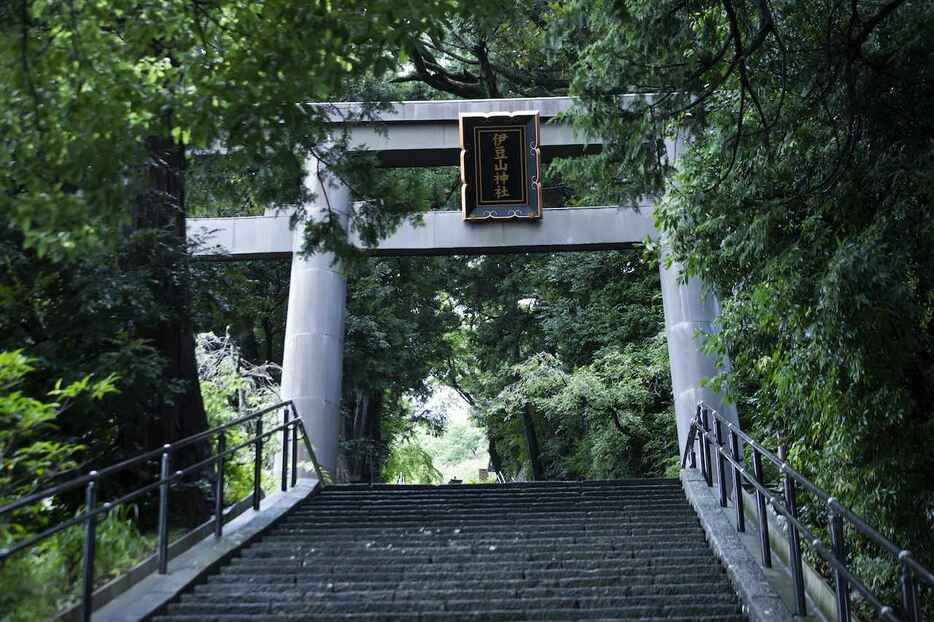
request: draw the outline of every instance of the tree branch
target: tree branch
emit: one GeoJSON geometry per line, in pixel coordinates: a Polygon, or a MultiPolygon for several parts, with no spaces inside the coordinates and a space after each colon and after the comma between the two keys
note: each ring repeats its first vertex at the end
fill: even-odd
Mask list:
{"type": "Polygon", "coordinates": [[[484,97],[484,92],[477,84],[473,84],[456,79],[436,63],[429,53],[427,55],[432,63],[432,69],[428,66],[423,49],[419,49],[419,45],[415,44],[410,48],[410,53],[415,69],[415,75],[419,76],[422,82],[438,90],[456,95],[467,99],[480,98],[484,97]]]}
{"type": "MultiPolygon", "coordinates": [[[[741,98],[739,126],[737,134],[737,145],[734,146],[733,158],[735,162],[736,152],[742,131],[743,97],[747,91],[750,97],[763,125],[764,136],[767,150],[769,150],[769,131],[770,125],[750,81],[746,61],[747,56],[764,43],[765,38],[772,27],[772,18],[767,6],[761,1],[759,2],[760,10],[760,26],[758,32],[751,45],[748,49],[744,49],[737,16],[732,0],[723,0],[733,38],[735,54],[741,82],[741,98]]],[[[730,170],[734,163],[731,162],[730,170]]]]}
{"type": "Polygon", "coordinates": [[[491,66],[485,39],[481,37],[475,49],[475,53],[480,63],[480,70],[487,88],[487,93],[490,98],[496,99],[501,97],[499,91],[496,76],[491,66]]]}
{"type": "Polygon", "coordinates": [[[423,42],[423,44],[435,50],[439,53],[448,56],[461,63],[469,65],[479,65],[480,61],[473,59],[469,59],[461,55],[455,53],[447,49],[442,48],[435,44],[430,42],[423,42]]]}
{"type": "Polygon", "coordinates": [[[892,0],[884,5],[870,18],[865,22],[863,27],[856,35],[851,44],[856,50],[860,50],[862,46],[876,27],[877,27],[905,2],[905,0],[892,0]]]}

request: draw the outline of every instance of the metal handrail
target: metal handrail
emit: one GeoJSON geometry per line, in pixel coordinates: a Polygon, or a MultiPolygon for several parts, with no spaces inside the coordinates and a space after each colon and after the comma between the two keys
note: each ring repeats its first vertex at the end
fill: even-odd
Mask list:
{"type": "Polygon", "coordinates": [[[298,483],[298,444],[300,436],[321,485],[326,481],[315,454],[303,422],[291,400],[280,403],[237,418],[231,421],[121,462],[26,496],[0,507],[0,519],[11,513],[44,500],[84,486],[86,495],[84,511],[75,516],[0,550],[0,562],[66,529],[83,523],[85,527],[82,566],[82,621],[91,621],[97,519],[119,506],[156,489],[160,490],[157,557],[158,574],[166,574],[169,558],[168,535],[168,510],[170,486],[191,473],[216,465],[214,521],[214,536],[219,539],[223,533],[224,487],[224,460],[238,451],[252,446],[254,450],[254,475],[252,501],[253,509],[260,510],[262,457],[264,440],[278,433],[282,434],[281,491],[285,491],[298,483]],[[160,460],[160,474],[157,480],[134,490],[115,500],[99,504],[97,500],[97,484],[105,477],[158,457],[160,460]],[[172,457],[178,450],[200,441],[209,440],[218,439],[218,448],[207,458],[172,473],[172,457]],[[226,445],[226,432],[233,427],[252,422],[256,424],[254,435],[230,449],[226,445]],[[264,431],[263,417],[281,410],[284,422],[264,431]]]}
{"type": "MultiPolygon", "coordinates": [[[[91,471],[86,475],[77,477],[58,485],[21,498],[4,506],[0,507],[0,516],[6,513],[32,504],[52,496],[56,496],[85,484],[94,479],[98,479],[125,469],[145,461],[161,456],[166,451],[164,447],[147,452],[97,471],[91,471]]],[[[290,400],[263,409],[254,413],[248,414],[206,431],[185,438],[171,444],[173,450],[181,448],[235,426],[252,420],[287,405],[291,405],[290,400]]]]}
{"type": "Polygon", "coordinates": [[[919,582],[934,588],[934,574],[912,558],[910,552],[897,546],[790,466],[785,458],[785,448],[781,447],[777,455],[760,445],[717,411],[700,401],[695,416],[691,422],[681,462],[682,469],[690,462],[690,468],[697,468],[695,445],[699,445],[701,470],[708,487],[713,485],[712,468],[716,471],[721,507],[728,507],[726,462],[732,470],[733,501],[737,516],[737,531],[745,532],[742,481],[747,482],[755,491],[762,563],[766,567],[771,567],[771,545],[769,539],[767,505],[786,520],[789,551],[789,564],[793,578],[796,615],[806,615],[801,536],[828,565],[834,574],[837,621],[850,621],[850,587],[856,589],[884,620],[895,622],[922,622],[919,602],[919,582]],[[844,534],[844,521],[848,522],[854,529],[895,557],[900,566],[901,609],[899,617],[893,608],[884,604],[848,567],[844,534]],[[797,485],[805,488],[828,507],[831,544],[829,548],[799,519],[796,498],[797,485]],[[783,496],[776,495],[765,484],[762,468],[763,457],[776,466],[782,475],[783,496]],[[752,450],[753,474],[747,468],[740,447],[740,440],[752,450]],[[729,448],[725,447],[723,429],[724,425],[729,433],[729,448]],[[716,449],[716,463],[711,460],[711,445],[716,449]]]}

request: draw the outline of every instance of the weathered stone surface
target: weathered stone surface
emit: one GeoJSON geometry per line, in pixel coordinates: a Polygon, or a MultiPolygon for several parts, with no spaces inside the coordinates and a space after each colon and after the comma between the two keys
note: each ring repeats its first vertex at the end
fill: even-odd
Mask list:
{"type": "Polygon", "coordinates": [[[152,574],[95,612],[93,618],[95,622],[133,622],[146,619],[193,585],[204,575],[227,560],[240,549],[266,531],[292,507],[313,494],[317,487],[317,480],[301,480],[297,486],[284,493],[276,493],[264,500],[260,511],[249,510],[226,526],[224,535],[219,539],[209,536],[201,542],[169,562],[167,575],[152,574]]]}
{"type": "Polygon", "coordinates": [[[712,490],[708,488],[699,470],[683,470],[682,480],[687,497],[701,518],[709,542],[725,567],[732,582],[739,592],[750,619],[754,622],[791,622],[794,618],[777,593],[767,580],[758,562],[741,542],[734,526],[727,518],[712,490]]]}

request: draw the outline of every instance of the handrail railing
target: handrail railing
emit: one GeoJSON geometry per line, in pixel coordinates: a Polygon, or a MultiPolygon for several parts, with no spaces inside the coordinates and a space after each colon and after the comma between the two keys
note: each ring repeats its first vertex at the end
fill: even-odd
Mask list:
{"type": "Polygon", "coordinates": [[[317,460],[303,423],[292,401],[285,401],[134,457],[16,500],[0,507],[0,521],[10,513],[84,486],[85,490],[85,508],[80,514],[0,550],[0,562],[64,530],[79,524],[84,524],[84,537],[82,567],[82,620],[91,621],[96,530],[99,517],[126,503],[159,488],[159,504],[157,562],[158,574],[166,574],[169,558],[168,519],[171,485],[191,473],[216,465],[216,476],[214,486],[214,534],[217,539],[223,535],[224,485],[224,461],[238,451],[253,446],[254,474],[252,504],[254,510],[259,510],[262,493],[261,482],[264,440],[278,433],[282,433],[281,488],[283,492],[298,483],[298,443],[301,438],[319,481],[324,484],[325,478],[317,460]],[[155,458],[160,458],[160,471],[158,479],[109,502],[97,503],[98,484],[104,478],[155,458]],[[172,472],[172,459],[177,451],[199,441],[212,440],[217,437],[217,448],[210,457],[172,472]],[[236,426],[255,422],[254,435],[234,447],[227,448],[227,431],[236,426]],[[282,423],[268,430],[263,427],[263,417],[282,410],[282,423]]]}
{"type": "Polygon", "coordinates": [[[699,445],[701,470],[708,486],[713,486],[712,467],[717,473],[720,506],[728,507],[726,461],[732,469],[733,502],[737,517],[737,531],[745,531],[742,481],[747,482],[755,491],[760,546],[763,566],[771,568],[771,557],[767,505],[786,520],[789,552],[789,564],[794,585],[795,615],[806,615],[801,541],[802,537],[833,571],[835,587],[835,603],[838,622],[848,622],[850,618],[850,588],[857,590],[881,618],[893,622],[921,622],[922,614],[919,602],[920,583],[934,589],[934,574],[916,561],[908,550],[901,549],[832,497],[820,489],[788,464],[783,446],[776,455],[755,441],[715,410],[701,402],[691,423],[681,462],[682,469],[690,462],[690,468],[697,468],[695,445],[699,445]],[[900,583],[901,601],[899,612],[884,603],[851,571],[847,562],[844,521],[895,558],[901,569],[900,583]],[[827,507],[831,545],[827,546],[799,519],[796,495],[798,485],[812,494],[827,507]],[[766,486],[762,466],[763,457],[777,467],[782,476],[783,495],[776,495],[766,486]],[[740,446],[740,441],[752,450],[752,474],[747,468],[740,446]],[[728,429],[729,447],[724,443],[723,425],[728,429]],[[711,461],[711,445],[716,451],[716,462],[711,461]]]}

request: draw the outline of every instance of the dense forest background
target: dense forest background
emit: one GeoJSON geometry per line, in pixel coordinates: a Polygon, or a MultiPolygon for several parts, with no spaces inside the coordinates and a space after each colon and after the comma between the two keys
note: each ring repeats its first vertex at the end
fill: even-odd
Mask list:
{"type": "MultiPolygon", "coordinates": [[[[432,477],[430,458],[412,438],[443,432],[444,418],[419,407],[439,383],[458,391],[485,435],[492,468],[510,478],[644,477],[671,472],[675,455],[670,382],[657,273],[660,251],[706,281],[722,301],[721,329],[707,347],[732,360],[731,370],[713,381],[737,402],[743,427],[773,448],[781,437],[796,468],[929,563],[934,561],[934,415],[934,219],[932,215],[934,12],[929,3],[908,1],[822,2],[565,0],[551,2],[351,1],[311,4],[276,1],[57,3],[26,0],[0,5],[0,162],[0,502],[199,431],[244,409],[275,401],[288,292],[289,263],[208,264],[189,261],[186,216],[253,214],[302,206],[301,163],[312,153],[328,161],[373,208],[359,215],[360,225],[379,232],[415,212],[457,207],[456,169],[391,171],[345,154],[307,102],[574,95],[581,100],[572,122],[607,141],[601,155],[554,161],[544,175],[548,205],[624,205],[648,193],[663,197],[654,216],[665,242],[633,251],[593,254],[375,259],[346,256],[349,283],[344,380],[343,477],[354,480],[432,477]],[[663,139],[679,132],[690,138],[691,150],[675,170],[664,154],[663,139]]],[[[28,596],[50,580],[72,585],[77,578],[78,540],[64,538],[0,573],[28,596]]],[[[153,510],[144,500],[133,512],[112,516],[102,538],[102,577],[147,550],[153,510]]],[[[74,513],[81,499],[65,498],[2,526],[2,539],[10,540],[74,513]]],[[[210,505],[209,486],[197,477],[188,483],[173,519],[179,526],[199,522],[210,505]]],[[[896,572],[862,542],[852,552],[863,570],[879,585],[896,572]]],[[[114,496],[147,479],[132,471],[103,493],[114,496]]],[[[320,246],[346,252],[331,230],[309,232],[320,246]]],[[[825,509],[803,499],[808,521],[823,526],[825,509]]],[[[0,610],[18,611],[13,589],[0,596],[0,610]]],[[[233,464],[230,485],[243,487],[247,476],[233,464]]],[[[184,460],[195,462],[206,448],[197,446],[184,460]]]]}

